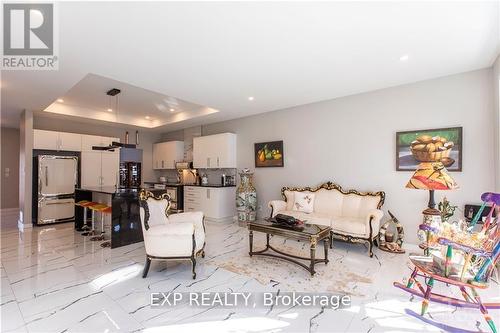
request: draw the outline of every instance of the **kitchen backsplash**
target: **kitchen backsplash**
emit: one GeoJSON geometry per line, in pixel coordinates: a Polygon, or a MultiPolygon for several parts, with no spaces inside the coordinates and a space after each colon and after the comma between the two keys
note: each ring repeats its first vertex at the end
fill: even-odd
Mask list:
{"type": "Polygon", "coordinates": [[[236,176],[236,169],[198,169],[200,176],[204,174],[204,173],[207,174],[208,178],[208,183],[211,184],[221,184],[221,180],[222,174],[225,174],[229,176],[236,176]]]}
{"type": "MultiPolygon", "coordinates": [[[[237,169],[197,169],[199,175],[207,174],[209,184],[221,184],[221,179],[223,173],[230,176],[235,176],[235,181],[237,174],[237,169]]],[[[154,170],[156,178],[150,181],[159,181],[159,177],[165,177],[168,182],[177,182],[177,176],[178,174],[176,170],[154,170]]],[[[195,181],[193,174],[189,170],[184,170],[182,178],[183,178],[183,183],[189,184],[190,183],[194,183],[195,181]]]]}

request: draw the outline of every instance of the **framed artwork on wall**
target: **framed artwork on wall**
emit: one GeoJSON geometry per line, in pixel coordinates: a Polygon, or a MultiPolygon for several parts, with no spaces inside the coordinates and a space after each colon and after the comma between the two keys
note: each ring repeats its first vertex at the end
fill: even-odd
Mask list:
{"type": "Polygon", "coordinates": [[[255,151],[255,167],[283,167],[284,165],[283,145],[283,141],[274,141],[270,142],[254,143],[255,151]]]}
{"type": "Polygon", "coordinates": [[[423,130],[396,132],[396,171],[415,171],[420,162],[442,162],[448,171],[462,171],[463,142],[462,141],[462,127],[454,127],[450,128],[444,128],[423,130]]]}

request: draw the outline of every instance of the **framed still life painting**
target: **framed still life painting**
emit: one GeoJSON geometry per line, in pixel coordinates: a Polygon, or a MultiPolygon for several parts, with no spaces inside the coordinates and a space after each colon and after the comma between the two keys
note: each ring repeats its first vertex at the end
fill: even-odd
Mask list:
{"type": "Polygon", "coordinates": [[[451,128],[446,128],[412,131],[396,132],[396,171],[415,171],[420,162],[442,162],[448,171],[462,171],[462,158],[463,152],[462,131],[462,127],[455,127],[451,128]]]}
{"type": "Polygon", "coordinates": [[[283,141],[273,141],[270,142],[255,143],[255,167],[283,167],[284,165],[283,145],[283,141]]]}

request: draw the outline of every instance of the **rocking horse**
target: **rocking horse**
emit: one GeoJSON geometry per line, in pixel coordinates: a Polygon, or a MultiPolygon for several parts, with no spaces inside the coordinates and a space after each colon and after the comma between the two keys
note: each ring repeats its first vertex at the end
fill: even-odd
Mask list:
{"type": "Polygon", "coordinates": [[[459,307],[476,308],[480,310],[492,331],[497,332],[494,322],[488,313],[488,309],[500,309],[500,303],[483,303],[476,289],[486,289],[490,277],[495,269],[495,264],[499,257],[500,249],[500,230],[498,217],[492,218],[495,207],[500,206],[500,193],[486,192],[481,196],[483,210],[489,204],[493,205],[480,231],[473,231],[482,213],[482,208],[467,227],[462,229],[443,222],[439,225],[422,225],[418,228],[427,234],[427,246],[430,250],[428,256],[410,255],[410,260],[414,267],[406,285],[395,281],[393,285],[413,295],[423,298],[421,309],[421,316],[425,314],[430,301],[459,307]],[[436,281],[444,283],[448,286],[455,286],[459,288],[464,300],[433,293],[432,289],[436,281]],[[425,283],[419,281],[418,278],[423,278],[425,283]],[[468,287],[471,293],[467,292],[468,287]]]}

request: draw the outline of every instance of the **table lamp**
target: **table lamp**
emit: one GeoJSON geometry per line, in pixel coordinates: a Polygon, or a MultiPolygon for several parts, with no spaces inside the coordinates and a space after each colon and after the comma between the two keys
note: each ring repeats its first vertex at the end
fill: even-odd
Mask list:
{"type": "Polygon", "coordinates": [[[428,208],[424,211],[435,211],[440,212],[435,208],[434,193],[435,190],[448,190],[457,189],[458,185],[448,173],[448,172],[441,162],[421,162],[416,171],[406,185],[406,188],[429,190],[429,197],[428,208]]]}
{"type": "MultiPolygon", "coordinates": [[[[435,190],[450,190],[458,188],[457,184],[449,174],[444,165],[440,162],[421,162],[418,166],[416,171],[406,185],[406,188],[429,190],[429,198],[428,207],[422,212],[423,216],[423,224],[431,226],[432,224],[441,222],[441,212],[435,208],[434,193],[435,190]]],[[[427,254],[429,249],[421,244],[421,247],[425,249],[427,254]]],[[[429,236],[427,234],[427,242],[429,236]]]]}

